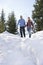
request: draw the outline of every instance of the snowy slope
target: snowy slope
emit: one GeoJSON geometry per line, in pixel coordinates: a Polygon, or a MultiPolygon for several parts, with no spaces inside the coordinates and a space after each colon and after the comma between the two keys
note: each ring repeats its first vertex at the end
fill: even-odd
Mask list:
{"type": "Polygon", "coordinates": [[[43,31],[38,32],[32,35],[32,38],[29,38],[27,34],[26,38],[22,38],[18,35],[14,35],[9,33],[5,31],[6,32],[1,33],[0,36],[0,65],[43,65],[43,31]]]}

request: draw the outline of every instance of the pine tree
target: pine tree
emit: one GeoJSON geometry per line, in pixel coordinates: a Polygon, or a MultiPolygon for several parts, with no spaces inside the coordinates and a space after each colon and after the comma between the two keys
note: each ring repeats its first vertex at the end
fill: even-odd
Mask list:
{"type": "Polygon", "coordinates": [[[4,25],[5,21],[4,14],[4,10],[2,9],[0,20],[0,32],[4,32],[5,30],[5,23],[4,25]]]}
{"type": "Polygon", "coordinates": [[[16,26],[16,19],[13,11],[8,17],[8,22],[7,20],[8,24],[8,32],[13,33],[13,34],[17,31],[16,26]]]}
{"type": "Polygon", "coordinates": [[[34,9],[32,13],[32,17],[36,24],[37,24],[36,29],[38,31],[43,30],[43,0],[35,0],[34,9]]]}
{"type": "Polygon", "coordinates": [[[1,22],[3,22],[4,24],[5,20],[4,15],[4,10],[2,8],[1,18],[1,22]]]}

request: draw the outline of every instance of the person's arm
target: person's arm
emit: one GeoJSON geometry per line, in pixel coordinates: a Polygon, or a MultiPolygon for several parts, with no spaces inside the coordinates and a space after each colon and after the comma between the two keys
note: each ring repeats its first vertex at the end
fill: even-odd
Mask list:
{"type": "Polygon", "coordinates": [[[26,25],[25,20],[24,21],[24,25],[26,25]]]}
{"type": "Polygon", "coordinates": [[[26,27],[26,23],[24,19],[23,18],[24,22],[24,26],[26,27]]]}
{"type": "Polygon", "coordinates": [[[18,29],[20,21],[19,19],[18,21],[17,25],[17,29],[18,29]]]}
{"type": "Polygon", "coordinates": [[[27,25],[28,27],[28,23],[27,21],[27,25]]]}
{"type": "Polygon", "coordinates": [[[32,30],[34,27],[34,25],[32,21],[31,20],[32,30]]]}

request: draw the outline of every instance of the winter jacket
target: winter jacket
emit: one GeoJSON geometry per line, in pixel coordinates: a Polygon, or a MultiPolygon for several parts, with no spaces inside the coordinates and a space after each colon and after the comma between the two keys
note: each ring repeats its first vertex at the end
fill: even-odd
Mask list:
{"type": "Polygon", "coordinates": [[[25,20],[24,19],[20,19],[18,22],[18,24],[21,26],[19,27],[24,27],[25,25],[25,20]]]}
{"type": "Polygon", "coordinates": [[[27,27],[31,28],[29,27],[34,26],[32,22],[33,21],[28,21],[27,23],[27,27]]]}

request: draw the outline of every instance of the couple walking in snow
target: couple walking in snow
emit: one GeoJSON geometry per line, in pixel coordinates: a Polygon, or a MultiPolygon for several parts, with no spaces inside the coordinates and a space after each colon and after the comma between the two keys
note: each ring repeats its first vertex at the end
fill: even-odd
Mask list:
{"type": "Polygon", "coordinates": [[[18,22],[18,23],[20,26],[20,34],[22,38],[23,36],[26,37],[25,31],[25,27],[27,27],[27,30],[29,34],[29,38],[31,38],[31,28],[34,28],[33,22],[29,19],[31,18],[29,16],[28,19],[27,24],[25,24],[25,21],[21,15],[20,18],[18,22]]]}

